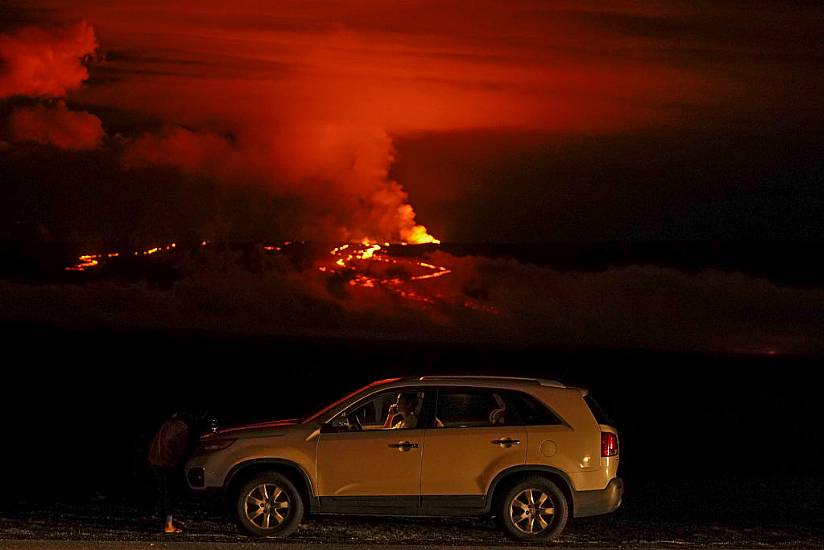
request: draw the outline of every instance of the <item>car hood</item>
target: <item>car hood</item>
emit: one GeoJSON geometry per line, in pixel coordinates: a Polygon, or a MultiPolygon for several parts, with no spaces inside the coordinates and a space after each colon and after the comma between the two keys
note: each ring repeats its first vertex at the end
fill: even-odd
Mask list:
{"type": "Polygon", "coordinates": [[[300,419],[290,419],[286,420],[276,420],[233,426],[220,429],[215,432],[204,435],[201,439],[204,440],[218,437],[227,438],[257,437],[289,428],[300,424],[300,419]]]}

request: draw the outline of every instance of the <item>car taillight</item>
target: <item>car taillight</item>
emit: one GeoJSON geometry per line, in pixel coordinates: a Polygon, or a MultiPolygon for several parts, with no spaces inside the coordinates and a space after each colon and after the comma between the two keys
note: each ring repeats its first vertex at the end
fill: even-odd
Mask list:
{"type": "Polygon", "coordinates": [[[610,457],[618,455],[618,439],[616,434],[611,432],[601,432],[601,457],[610,457]]]}

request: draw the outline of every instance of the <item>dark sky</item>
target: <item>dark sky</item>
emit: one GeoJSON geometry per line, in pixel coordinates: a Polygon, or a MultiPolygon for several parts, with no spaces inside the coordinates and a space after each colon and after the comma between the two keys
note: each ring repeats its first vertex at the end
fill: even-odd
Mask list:
{"type": "Polygon", "coordinates": [[[0,2],[0,235],[13,238],[38,230],[56,240],[162,239],[194,234],[208,237],[427,240],[422,224],[441,240],[463,241],[824,239],[824,107],[824,7],[818,2],[659,2],[511,1],[310,2],[190,1],[0,2]]]}

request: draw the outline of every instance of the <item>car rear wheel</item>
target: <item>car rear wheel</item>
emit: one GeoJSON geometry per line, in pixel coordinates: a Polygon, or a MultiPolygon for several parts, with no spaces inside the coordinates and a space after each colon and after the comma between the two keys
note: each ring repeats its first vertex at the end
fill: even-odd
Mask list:
{"type": "Polygon", "coordinates": [[[247,534],[258,537],[286,537],[296,530],[303,516],[304,509],[302,500],[295,486],[284,476],[275,472],[267,472],[254,477],[242,486],[236,496],[235,511],[239,527],[247,534]]]}
{"type": "Polygon", "coordinates": [[[563,493],[556,484],[542,477],[536,476],[525,479],[510,489],[502,499],[499,513],[500,520],[505,532],[511,537],[523,541],[552,540],[561,534],[567,522],[569,510],[567,501],[563,493]]]}

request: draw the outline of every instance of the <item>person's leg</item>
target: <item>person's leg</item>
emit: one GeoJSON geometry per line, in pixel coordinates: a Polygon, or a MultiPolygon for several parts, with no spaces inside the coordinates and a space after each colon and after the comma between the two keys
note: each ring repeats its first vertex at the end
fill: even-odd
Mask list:
{"type": "Polygon", "coordinates": [[[165,468],[152,468],[155,475],[157,490],[157,511],[162,523],[164,533],[180,533],[180,529],[176,528],[173,523],[172,511],[173,507],[172,486],[171,487],[173,471],[165,468]]]}
{"type": "Polygon", "coordinates": [[[183,531],[173,523],[173,516],[177,503],[177,481],[178,471],[175,469],[165,469],[166,484],[165,482],[166,490],[165,513],[166,514],[165,521],[164,532],[169,533],[179,533],[183,531]]]}

